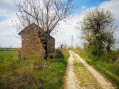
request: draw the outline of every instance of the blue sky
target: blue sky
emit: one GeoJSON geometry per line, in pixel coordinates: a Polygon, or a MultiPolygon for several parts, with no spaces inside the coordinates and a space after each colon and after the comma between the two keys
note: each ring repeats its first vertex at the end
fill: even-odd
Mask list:
{"type": "MultiPolygon", "coordinates": [[[[81,31],[76,29],[77,23],[77,22],[81,21],[84,14],[83,13],[83,12],[89,10],[87,9],[91,8],[89,9],[97,7],[103,8],[107,10],[110,10],[114,15],[117,21],[118,18],[119,20],[119,10],[118,12],[119,4],[119,0],[77,0],[76,3],[77,7],[73,16],[73,17],[67,20],[68,23],[62,22],[60,22],[60,26],[57,29],[60,31],[57,33],[58,34],[54,36],[56,40],[56,46],[58,46],[63,43],[69,46],[71,45],[71,39],[73,34],[74,41],[73,42],[74,46],[82,46],[83,41],[81,39],[81,31]]],[[[14,4],[13,0],[0,0],[0,46],[5,47],[10,47],[8,46],[17,47],[21,47],[21,40],[19,36],[17,35],[17,31],[13,28],[14,24],[13,25],[12,20],[14,20],[16,19],[16,15],[17,9],[14,4]]],[[[20,0],[15,0],[18,1],[20,0]]]]}
{"type": "Polygon", "coordinates": [[[88,8],[95,7],[99,6],[102,2],[107,1],[111,1],[109,0],[77,0],[78,4],[81,9],[82,6],[86,6],[88,8]]]}

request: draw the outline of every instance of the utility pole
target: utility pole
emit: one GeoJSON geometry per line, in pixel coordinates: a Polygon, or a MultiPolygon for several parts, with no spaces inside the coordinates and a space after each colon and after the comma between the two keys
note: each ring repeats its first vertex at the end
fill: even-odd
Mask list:
{"type": "Polygon", "coordinates": [[[73,36],[72,34],[71,43],[72,48],[73,46],[73,36]]]}

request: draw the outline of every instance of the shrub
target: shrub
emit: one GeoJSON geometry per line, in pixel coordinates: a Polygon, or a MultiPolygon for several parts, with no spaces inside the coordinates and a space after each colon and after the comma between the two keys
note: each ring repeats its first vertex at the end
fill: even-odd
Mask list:
{"type": "Polygon", "coordinates": [[[55,56],[56,58],[61,57],[63,57],[64,56],[61,50],[62,49],[56,49],[55,52],[55,56]]]}
{"type": "Polygon", "coordinates": [[[21,59],[12,59],[12,60],[9,66],[8,67],[6,74],[4,74],[4,75],[0,83],[1,83],[1,86],[0,87],[3,87],[7,89],[11,89],[11,88],[15,89],[24,88],[25,86],[32,87],[30,88],[37,86],[40,82],[39,78],[38,80],[36,76],[38,76],[39,73],[38,70],[39,67],[42,66],[42,65],[44,61],[43,57],[40,52],[36,51],[30,51],[29,54],[28,53],[25,57],[27,58],[21,59]]]}

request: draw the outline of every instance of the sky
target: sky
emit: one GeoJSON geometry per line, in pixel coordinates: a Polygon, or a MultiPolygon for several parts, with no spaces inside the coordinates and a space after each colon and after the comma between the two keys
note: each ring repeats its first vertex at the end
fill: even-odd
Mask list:
{"type": "MultiPolygon", "coordinates": [[[[76,3],[77,7],[74,12],[72,17],[71,18],[64,21],[62,21],[58,24],[60,24],[56,29],[59,31],[53,36],[55,39],[56,43],[56,47],[58,47],[62,44],[64,44],[70,46],[74,46],[74,47],[78,46],[83,47],[83,40],[81,38],[81,34],[82,34],[80,29],[77,29],[77,25],[81,22],[84,15],[84,12],[90,10],[88,9],[97,8],[95,7],[103,8],[107,10],[110,10],[113,14],[116,19],[117,22],[119,22],[119,0],[77,0],[76,3]]],[[[21,47],[21,39],[19,35],[18,37],[18,33],[14,27],[13,21],[17,19],[16,15],[17,9],[15,5],[14,4],[14,0],[0,0],[0,47],[21,47]]],[[[15,0],[18,1],[20,0],[15,0]]]]}

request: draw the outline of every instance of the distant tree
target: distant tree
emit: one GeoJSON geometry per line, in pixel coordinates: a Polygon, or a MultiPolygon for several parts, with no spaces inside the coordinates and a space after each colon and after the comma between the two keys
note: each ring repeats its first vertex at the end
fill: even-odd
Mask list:
{"type": "Polygon", "coordinates": [[[95,8],[97,9],[90,10],[87,12],[86,12],[82,22],[81,23],[81,28],[83,32],[83,39],[85,39],[85,48],[94,55],[100,55],[102,54],[104,50],[108,50],[108,52],[110,51],[112,46],[115,42],[114,33],[116,30],[117,26],[115,26],[114,20],[113,16],[110,11],[105,10],[100,8],[95,8]]]}
{"type": "MultiPolygon", "coordinates": [[[[43,44],[43,45],[47,47],[48,36],[52,31],[58,24],[61,21],[67,18],[71,15],[74,5],[74,0],[25,0],[22,2],[16,3],[17,8],[18,6],[19,12],[17,14],[18,20],[16,25],[17,29],[22,30],[30,24],[34,23],[38,26],[37,30],[38,30],[40,26],[41,27],[43,31],[39,35],[43,44]]],[[[46,49],[46,60],[48,56],[47,48],[46,49]]]]}

